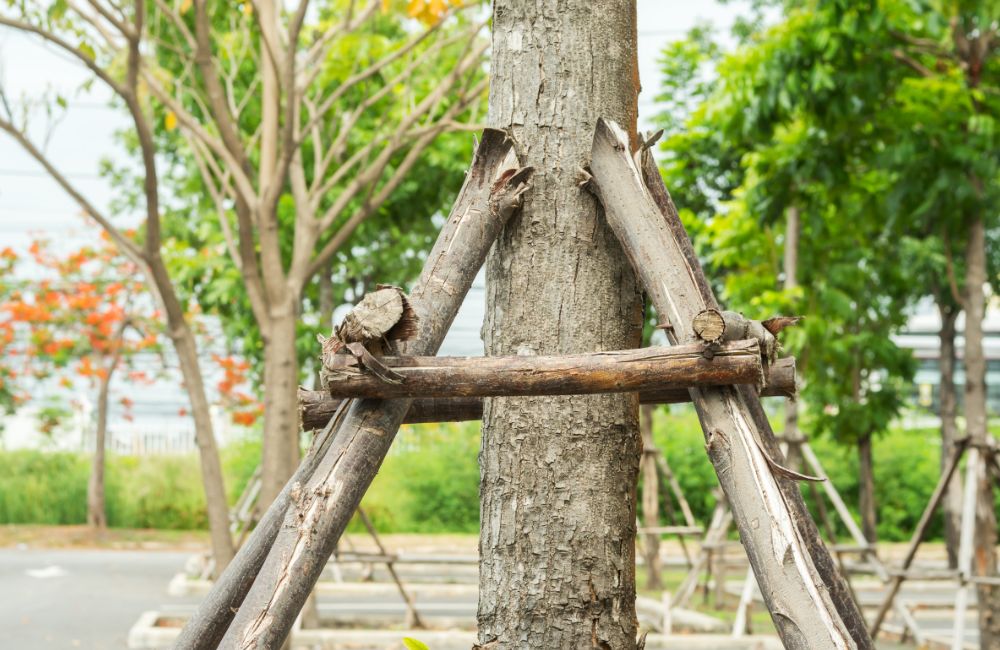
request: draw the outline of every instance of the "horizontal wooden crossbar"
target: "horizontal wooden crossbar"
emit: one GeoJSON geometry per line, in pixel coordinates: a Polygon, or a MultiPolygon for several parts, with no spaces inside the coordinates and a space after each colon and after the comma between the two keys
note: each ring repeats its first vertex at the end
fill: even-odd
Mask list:
{"type": "MultiPolygon", "coordinates": [[[[404,422],[411,423],[471,421],[482,419],[482,397],[425,397],[415,399],[404,422]]],[[[299,389],[300,420],[304,430],[319,429],[326,425],[341,403],[342,398],[335,397],[326,391],[314,391],[299,389]]],[[[766,381],[761,396],[795,397],[796,393],[795,376],[795,359],[790,357],[777,361],[765,370],[766,381]]],[[[662,404],[690,402],[690,390],[683,384],[664,383],[639,390],[640,402],[646,404],[662,404]]],[[[708,363],[714,363],[723,359],[717,357],[708,363]]]]}
{"type": "Polygon", "coordinates": [[[380,357],[376,360],[359,360],[348,354],[338,354],[324,360],[326,387],[332,396],[346,398],[370,398],[477,397],[584,394],[630,392],[665,384],[688,387],[742,384],[762,385],[765,379],[760,348],[756,340],[742,340],[715,346],[707,356],[705,344],[696,344],[549,356],[453,357],[380,357]],[[390,374],[396,376],[396,381],[385,380],[390,374]],[[380,367],[367,369],[366,363],[380,367]]]}

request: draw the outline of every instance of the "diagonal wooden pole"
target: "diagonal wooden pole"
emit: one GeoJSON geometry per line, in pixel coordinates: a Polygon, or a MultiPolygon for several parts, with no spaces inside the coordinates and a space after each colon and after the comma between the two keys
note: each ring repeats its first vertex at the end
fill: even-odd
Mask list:
{"type": "MultiPolygon", "coordinates": [[[[353,400],[332,444],[311,479],[292,486],[290,503],[277,538],[219,647],[263,650],[280,647],[289,633],[296,616],[319,577],[336,544],[378,470],[410,405],[411,400],[353,400]]],[[[487,129],[450,216],[426,262],[417,285],[408,298],[419,319],[418,334],[402,345],[402,355],[431,355],[437,351],[477,273],[501,228],[520,205],[520,197],[526,189],[531,170],[519,167],[512,143],[504,132],[487,129]]]]}
{"type": "Polygon", "coordinates": [[[955,446],[950,451],[944,469],[920,518],[909,543],[902,563],[899,572],[894,575],[888,587],[887,592],[876,614],[871,627],[871,633],[873,637],[877,635],[888,612],[893,606],[896,597],[903,583],[906,579],[906,575],[929,528],[934,514],[944,496],[952,477],[956,471],[968,445],[969,439],[965,437],[956,442],[955,446]]]}
{"type": "Polygon", "coordinates": [[[348,403],[344,402],[322,430],[314,436],[312,446],[295,473],[259,521],[251,534],[236,555],[216,581],[180,634],[172,647],[176,650],[200,649],[207,650],[216,648],[254,581],[277,535],[289,503],[292,486],[309,479],[330,446],[336,429],[347,409],[348,403]]]}
{"type": "MultiPolygon", "coordinates": [[[[780,453],[755,389],[746,387],[692,388],[691,393],[705,433],[707,449],[731,508],[750,562],[777,630],[786,649],[873,648],[862,617],[806,509],[797,484],[778,477],[780,453]]],[[[652,172],[647,179],[631,154],[627,134],[614,123],[600,119],[596,127],[591,164],[591,185],[604,206],[607,220],[623,246],[658,313],[673,344],[695,340],[690,324],[696,313],[719,307],[660,179],[656,188],[663,195],[657,203],[646,184],[660,178],[649,156],[652,172]]]]}

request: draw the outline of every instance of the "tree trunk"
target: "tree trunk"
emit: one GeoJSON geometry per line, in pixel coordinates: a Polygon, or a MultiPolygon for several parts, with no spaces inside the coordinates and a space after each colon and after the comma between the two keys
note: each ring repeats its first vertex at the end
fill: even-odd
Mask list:
{"type": "MultiPolygon", "coordinates": [[[[985,224],[981,215],[976,215],[970,223],[966,253],[965,344],[965,410],[968,434],[973,445],[985,445],[988,439],[986,395],[986,362],[983,341],[983,322],[985,315],[984,286],[987,280],[985,245],[985,224]]],[[[980,471],[975,522],[973,573],[978,576],[995,576],[997,567],[995,548],[997,540],[991,478],[989,471],[980,471]]],[[[978,585],[980,644],[983,650],[1000,648],[1000,590],[990,585],[978,585]]]]}
{"type": "MultiPolygon", "coordinates": [[[[642,303],[638,284],[594,197],[579,186],[581,168],[587,165],[594,126],[601,115],[620,120],[634,134],[637,110],[636,10],[634,0],[496,0],[493,15],[493,62],[489,109],[489,124],[513,131],[523,163],[535,167],[534,190],[528,193],[522,213],[507,224],[487,262],[488,306],[483,338],[489,355],[560,354],[637,347],[641,340],[642,303]]],[[[485,399],[481,462],[481,499],[479,643],[489,648],[636,648],[634,567],[637,481],[640,451],[637,395],[611,395],[485,399]]]]}
{"type": "MultiPolygon", "coordinates": [[[[332,320],[335,307],[334,300],[332,274],[333,261],[331,259],[318,274],[318,309],[321,334],[328,335],[332,328],[332,320]]],[[[315,390],[322,390],[322,371],[321,364],[317,364],[314,383],[315,390]]]]}
{"type": "MultiPolygon", "coordinates": [[[[644,405],[640,409],[640,428],[643,445],[642,468],[642,515],[644,527],[651,528],[659,525],[659,497],[660,493],[656,459],[656,449],[653,437],[653,416],[656,406],[644,405]]],[[[650,533],[643,537],[644,556],[647,570],[647,588],[653,590],[662,589],[661,573],[662,569],[659,557],[660,538],[658,534],[650,533]]]]}
{"type": "MultiPolygon", "coordinates": [[[[957,398],[954,379],[956,360],[955,340],[956,336],[956,323],[959,311],[943,298],[938,301],[938,306],[941,317],[940,342],[940,365],[939,408],[941,423],[941,470],[945,471],[945,464],[958,436],[956,420],[957,408],[957,398]]],[[[949,568],[954,569],[958,566],[957,556],[959,544],[962,492],[960,476],[954,475],[948,486],[943,503],[945,537],[949,568]]]]}
{"type": "Polygon", "coordinates": [[[299,436],[297,407],[298,363],[296,348],[296,301],[289,300],[281,308],[272,310],[269,322],[263,325],[264,343],[264,401],[262,463],[262,485],[258,505],[259,513],[267,508],[281,490],[288,479],[294,472],[299,460],[299,436]]]}
{"type": "MultiPolygon", "coordinates": [[[[786,212],[786,227],[784,249],[784,289],[788,291],[799,287],[797,275],[799,238],[800,225],[799,211],[796,206],[790,206],[786,212]]],[[[795,470],[799,463],[798,445],[793,442],[799,439],[800,435],[798,428],[798,402],[793,398],[787,398],[785,402],[785,425],[783,435],[788,445],[787,463],[790,468],[795,470]]]]}
{"type": "Polygon", "coordinates": [[[168,333],[176,353],[185,389],[188,396],[195,428],[195,439],[198,446],[202,484],[205,494],[213,557],[215,561],[215,574],[219,575],[233,558],[234,548],[229,529],[229,513],[220,459],[203,378],[198,360],[197,345],[193,332],[184,317],[184,313],[162,260],[156,252],[149,260],[152,284],[156,287],[160,294],[167,320],[168,333]]]}
{"type": "Polygon", "coordinates": [[[97,403],[97,416],[94,455],[88,484],[87,503],[87,524],[101,531],[107,527],[107,521],[105,505],[105,478],[106,436],[108,416],[109,396],[110,383],[114,368],[112,367],[100,381],[97,403]]]}
{"type": "Polygon", "coordinates": [[[858,439],[857,445],[859,464],[859,504],[863,534],[869,543],[874,544],[877,540],[876,527],[877,523],[872,455],[872,434],[866,434],[858,439]]]}

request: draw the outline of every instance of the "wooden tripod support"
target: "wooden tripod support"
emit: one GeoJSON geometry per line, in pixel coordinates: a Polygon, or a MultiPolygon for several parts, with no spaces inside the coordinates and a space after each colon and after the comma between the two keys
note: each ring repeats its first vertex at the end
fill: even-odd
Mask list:
{"type": "MultiPolygon", "coordinates": [[[[1000,585],[1000,578],[992,576],[972,576],[973,542],[978,481],[991,472],[995,479],[1000,479],[1000,469],[997,462],[997,447],[991,437],[984,446],[972,444],[970,438],[966,437],[956,441],[947,458],[944,469],[926,506],[910,541],[900,569],[893,571],[888,590],[870,627],[873,638],[883,626],[889,610],[908,612],[905,605],[897,602],[897,596],[904,582],[910,579],[941,579],[955,581],[957,585],[953,632],[950,644],[954,650],[963,648],[965,629],[965,617],[968,606],[969,587],[979,584],[1000,585]],[[926,535],[933,515],[941,503],[951,479],[957,471],[963,457],[967,457],[965,479],[963,491],[959,550],[957,571],[930,573],[916,571],[911,568],[918,550],[926,535]]],[[[923,643],[926,636],[917,629],[913,623],[913,633],[918,643],[923,643]]],[[[910,623],[904,617],[904,623],[910,628],[910,623]]]]}
{"type": "MultiPolygon", "coordinates": [[[[383,460],[413,401],[405,399],[350,399],[330,421],[298,469],[181,634],[175,649],[280,647],[383,460]]],[[[873,647],[862,617],[806,509],[796,481],[803,477],[777,464],[781,454],[760,403],[758,388],[746,384],[689,388],[706,436],[708,453],[728,499],[750,561],[782,642],[793,650],[869,649],[873,647]]],[[[593,144],[589,187],[601,201],[608,221],[657,310],[672,346],[702,341],[709,354],[733,334],[742,340],[760,336],[762,363],[770,365],[776,348],[772,331],[729,312],[721,312],[684,229],[646,147],[632,155],[628,134],[614,123],[598,119],[593,144]],[[716,326],[694,328],[695,317],[714,311],[716,326]]],[[[531,169],[521,169],[508,134],[487,129],[448,221],[430,254],[417,286],[408,297],[408,306],[419,319],[412,339],[401,339],[401,356],[434,356],[491,245],[528,190],[531,169]]],[[[371,369],[391,379],[396,371],[376,362],[371,369]]],[[[344,340],[363,363],[366,350],[344,340]]]]}

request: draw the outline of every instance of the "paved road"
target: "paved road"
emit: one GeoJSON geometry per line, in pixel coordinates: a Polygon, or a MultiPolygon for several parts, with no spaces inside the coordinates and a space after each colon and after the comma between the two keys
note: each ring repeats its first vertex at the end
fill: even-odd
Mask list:
{"type": "Polygon", "coordinates": [[[4,650],[62,650],[76,648],[87,650],[122,650],[126,648],[127,632],[144,610],[169,609],[196,603],[194,598],[177,598],[166,596],[166,586],[170,578],[182,567],[190,553],[138,551],[40,550],[0,549],[0,647],[4,650]]]}

